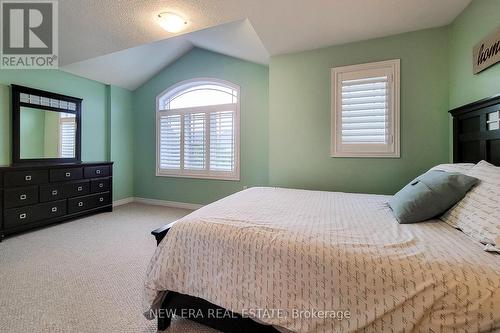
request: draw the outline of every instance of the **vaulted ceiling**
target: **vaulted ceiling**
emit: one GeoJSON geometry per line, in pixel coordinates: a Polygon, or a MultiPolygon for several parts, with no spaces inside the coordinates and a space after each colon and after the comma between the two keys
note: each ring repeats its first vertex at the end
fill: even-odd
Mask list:
{"type": "Polygon", "coordinates": [[[171,63],[194,47],[199,47],[249,61],[263,64],[267,63],[269,55],[247,19],[214,27],[190,33],[135,47],[63,66],[62,70],[81,76],[101,82],[125,88],[130,90],[134,90],[171,63]]]}
{"type": "Polygon", "coordinates": [[[270,56],[397,34],[406,32],[447,25],[469,4],[471,0],[172,0],[65,0],[59,2],[60,22],[60,63],[62,69],[85,77],[131,89],[135,89],[161,69],[195,46],[201,47],[247,60],[265,64],[270,56]],[[166,32],[156,22],[156,14],[166,11],[174,12],[187,19],[189,23],[186,30],[177,35],[166,32]],[[143,71],[134,70],[136,64],[141,64],[143,71]]]}

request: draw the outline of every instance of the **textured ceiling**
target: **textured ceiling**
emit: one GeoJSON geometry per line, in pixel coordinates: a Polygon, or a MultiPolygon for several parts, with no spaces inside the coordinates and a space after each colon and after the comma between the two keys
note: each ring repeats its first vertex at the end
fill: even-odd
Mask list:
{"type": "MultiPolygon", "coordinates": [[[[391,35],[449,24],[472,0],[168,0],[63,0],[59,2],[60,30],[60,65],[64,66],[127,49],[164,40],[176,36],[163,30],[156,22],[156,14],[165,11],[175,12],[187,19],[190,24],[184,34],[212,27],[219,33],[209,33],[208,37],[195,34],[196,41],[189,41],[191,44],[238,57],[252,46],[257,47],[249,58],[261,58],[262,54],[276,55],[391,35]],[[227,37],[232,33],[229,28],[220,28],[216,26],[248,19],[252,32],[243,33],[251,40],[241,41],[227,37]]],[[[190,46],[182,41],[178,49],[168,51],[170,61],[184,52],[190,46]]],[[[164,59],[155,59],[154,63],[169,63],[164,59]]],[[[146,53],[150,57],[162,57],[162,53],[157,55],[146,53]]],[[[130,56],[139,54],[136,49],[130,56]]]]}
{"type": "Polygon", "coordinates": [[[60,60],[63,65],[128,48],[164,39],[174,35],[163,31],[155,21],[156,16],[159,12],[168,11],[176,12],[189,20],[188,32],[203,29],[221,24],[248,18],[268,51],[273,55],[372,38],[449,24],[466,6],[471,0],[168,0],[59,0],[60,22],[60,60]]]}
{"type": "Polygon", "coordinates": [[[63,66],[62,70],[84,77],[108,84],[119,86],[130,90],[134,90],[164,68],[194,47],[199,47],[249,61],[263,64],[267,63],[269,55],[248,20],[237,21],[198,31],[135,47],[63,66]]]}

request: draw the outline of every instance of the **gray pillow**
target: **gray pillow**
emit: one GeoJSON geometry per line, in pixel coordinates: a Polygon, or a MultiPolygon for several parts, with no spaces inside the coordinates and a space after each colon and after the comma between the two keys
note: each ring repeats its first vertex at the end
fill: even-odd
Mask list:
{"type": "Polygon", "coordinates": [[[463,198],[468,191],[478,182],[478,179],[456,172],[447,172],[439,170],[430,170],[415,179],[398,192],[389,200],[389,204],[398,222],[402,224],[420,222],[430,219],[442,214],[463,198]]]}

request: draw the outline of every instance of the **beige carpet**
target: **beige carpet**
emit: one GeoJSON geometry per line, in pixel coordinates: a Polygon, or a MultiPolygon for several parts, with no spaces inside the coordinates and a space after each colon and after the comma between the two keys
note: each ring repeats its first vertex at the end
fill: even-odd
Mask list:
{"type": "MultiPolygon", "coordinates": [[[[0,332],[65,332],[91,333],[98,332],[156,332],[156,322],[145,320],[142,314],[142,286],[147,265],[155,249],[155,240],[150,234],[151,230],[186,215],[190,211],[154,206],[130,204],[116,208],[114,212],[101,214],[45,228],[5,239],[0,245],[0,332]]],[[[208,328],[183,319],[174,319],[167,333],[217,332],[208,328]]]]}

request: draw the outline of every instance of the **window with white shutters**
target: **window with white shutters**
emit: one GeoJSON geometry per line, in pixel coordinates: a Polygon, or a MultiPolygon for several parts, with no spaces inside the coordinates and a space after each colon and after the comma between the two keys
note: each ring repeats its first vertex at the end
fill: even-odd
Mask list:
{"type": "Polygon", "coordinates": [[[332,129],[331,156],[336,157],[400,157],[399,134],[399,60],[386,61],[366,64],[333,68],[332,73],[332,129]]]}
{"type": "Polygon", "coordinates": [[[160,146],[158,160],[160,169],[180,170],[181,132],[181,115],[164,115],[159,118],[159,139],[162,144],[160,146]]]}
{"type": "Polygon", "coordinates": [[[210,169],[216,171],[223,171],[230,172],[234,167],[234,118],[235,114],[231,111],[218,111],[210,114],[210,169]]]}
{"type": "Polygon", "coordinates": [[[206,169],[206,147],[207,143],[206,136],[205,121],[206,115],[203,113],[189,113],[184,115],[184,145],[183,149],[184,153],[184,169],[191,170],[202,170],[206,169]]]}
{"type": "Polygon", "coordinates": [[[65,113],[59,113],[59,158],[74,158],[75,156],[76,128],[76,121],[75,114],[65,113]]]}
{"type": "Polygon", "coordinates": [[[157,176],[166,176],[239,180],[239,87],[231,83],[215,79],[197,79],[182,82],[168,89],[157,97],[157,176]]]}

